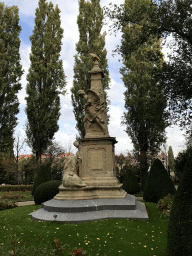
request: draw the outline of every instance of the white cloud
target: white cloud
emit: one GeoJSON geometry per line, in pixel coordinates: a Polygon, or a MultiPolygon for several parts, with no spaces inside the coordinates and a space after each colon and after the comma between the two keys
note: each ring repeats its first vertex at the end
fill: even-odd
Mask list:
{"type": "Polygon", "coordinates": [[[115,101],[123,102],[124,104],[124,96],[123,92],[124,93],[126,89],[123,84],[124,83],[118,83],[114,81],[116,80],[112,79],[111,80],[111,87],[109,91],[108,89],[108,93],[109,99],[111,102],[112,105],[114,101],[115,101]]]}
{"type": "Polygon", "coordinates": [[[74,148],[73,143],[76,139],[76,130],[74,130],[74,126],[73,128],[70,124],[66,124],[64,125],[65,129],[65,132],[64,132],[60,130],[59,131],[55,133],[54,138],[56,139],[53,141],[56,141],[60,143],[60,145],[64,147],[64,149],[68,151],[68,150],[71,146],[71,152],[74,153],[77,151],[75,147],[74,148]]]}
{"type": "Polygon", "coordinates": [[[73,121],[74,123],[75,119],[73,111],[73,107],[71,106],[69,106],[65,104],[62,106],[60,113],[61,111],[60,121],[66,121],[64,122],[73,121]]]}
{"type": "Polygon", "coordinates": [[[167,143],[166,143],[168,147],[171,146],[172,146],[173,151],[174,155],[174,157],[176,157],[180,151],[185,149],[185,138],[184,136],[185,132],[180,130],[180,128],[176,126],[172,126],[174,127],[169,127],[166,129],[168,140],[167,138],[167,143]]]}

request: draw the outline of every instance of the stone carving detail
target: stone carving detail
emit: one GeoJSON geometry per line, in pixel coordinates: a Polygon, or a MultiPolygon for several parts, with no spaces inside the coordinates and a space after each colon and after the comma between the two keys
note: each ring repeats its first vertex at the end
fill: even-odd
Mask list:
{"type": "Polygon", "coordinates": [[[99,97],[94,91],[90,90],[87,91],[87,95],[83,90],[79,90],[78,93],[79,95],[85,99],[85,106],[86,114],[83,121],[85,121],[84,122],[86,133],[88,133],[89,129],[93,127],[92,124],[95,123],[96,123],[99,128],[103,131],[103,134],[106,134],[106,125],[104,120],[105,110],[104,102],[101,101],[99,97]]]}
{"type": "Polygon", "coordinates": [[[79,150],[79,142],[75,140],[74,144],[78,149],[76,155],[69,155],[64,161],[63,175],[63,179],[62,182],[64,187],[76,187],[74,186],[81,187],[85,187],[86,185],[80,178],[78,175],[79,175],[79,170],[81,167],[81,158],[79,150]]]}

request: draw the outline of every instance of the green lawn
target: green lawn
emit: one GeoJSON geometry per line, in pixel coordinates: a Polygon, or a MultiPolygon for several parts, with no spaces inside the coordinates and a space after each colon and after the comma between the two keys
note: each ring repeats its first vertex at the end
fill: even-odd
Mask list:
{"type": "Polygon", "coordinates": [[[40,208],[40,206],[34,205],[30,206],[26,206],[10,209],[0,211],[0,255],[83,255],[79,253],[70,254],[74,248],[82,248],[87,251],[87,255],[106,255],[115,256],[119,255],[124,256],[130,255],[131,256],[166,256],[167,234],[168,223],[164,215],[163,216],[155,203],[145,203],[149,217],[149,222],[134,220],[111,219],[77,224],[71,224],[47,222],[40,222],[32,220],[32,219],[26,215],[40,208]],[[59,254],[60,250],[59,248],[67,244],[65,251],[59,254]],[[13,253],[15,250],[15,254],[8,254],[8,250],[13,253]]]}

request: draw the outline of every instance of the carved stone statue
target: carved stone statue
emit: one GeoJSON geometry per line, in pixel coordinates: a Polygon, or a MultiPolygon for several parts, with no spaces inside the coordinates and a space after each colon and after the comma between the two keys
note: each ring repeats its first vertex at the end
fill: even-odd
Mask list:
{"type": "Polygon", "coordinates": [[[78,150],[76,153],[76,160],[77,158],[76,167],[76,174],[79,176],[81,170],[82,164],[82,160],[79,146],[79,142],[76,140],[73,144],[78,150]]]}
{"type": "Polygon", "coordinates": [[[100,98],[99,97],[94,91],[90,90],[87,91],[87,95],[83,90],[79,90],[78,93],[79,95],[85,99],[85,106],[86,114],[83,121],[84,121],[85,128],[86,132],[87,134],[87,132],[91,126],[92,123],[96,122],[96,123],[102,130],[105,135],[106,131],[106,125],[104,121],[103,114],[104,116],[105,112],[104,102],[101,102],[100,98]]]}
{"type": "MultiPolygon", "coordinates": [[[[64,187],[76,187],[74,186],[81,187],[85,187],[86,185],[80,178],[77,174],[79,171],[79,164],[81,161],[80,153],[78,151],[76,155],[69,155],[64,161],[63,176],[63,180],[62,182],[64,187]]],[[[75,140],[74,145],[77,147],[79,147],[79,143],[76,141],[75,140]]]]}

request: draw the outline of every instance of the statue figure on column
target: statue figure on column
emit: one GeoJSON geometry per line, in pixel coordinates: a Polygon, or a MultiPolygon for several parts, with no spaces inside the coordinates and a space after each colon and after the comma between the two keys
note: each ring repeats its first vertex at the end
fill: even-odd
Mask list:
{"type": "Polygon", "coordinates": [[[86,95],[86,93],[82,90],[80,90],[79,89],[78,94],[85,99],[85,106],[86,114],[83,121],[84,121],[85,128],[86,132],[90,127],[92,123],[96,122],[97,124],[102,130],[105,135],[106,131],[106,126],[102,116],[105,112],[104,103],[105,102],[101,103],[100,99],[96,93],[91,90],[88,90],[86,95]]]}

